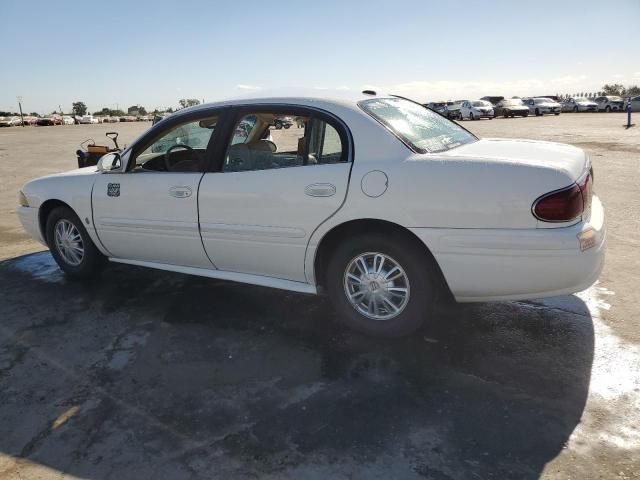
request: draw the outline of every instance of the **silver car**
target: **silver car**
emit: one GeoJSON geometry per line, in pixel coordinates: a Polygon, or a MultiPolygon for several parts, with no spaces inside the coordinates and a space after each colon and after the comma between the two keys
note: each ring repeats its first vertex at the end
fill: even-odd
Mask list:
{"type": "Polygon", "coordinates": [[[546,114],[552,114],[559,115],[561,111],[561,105],[557,102],[549,98],[543,97],[536,97],[536,98],[523,99],[525,105],[529,108],[529,111],[537,116],[540,116],[546,114]]]}
{"type": "Polygon", "coordinates": [[[569,98],[565,98],[562,102],[562,112],[594,112],[598,111],[598,104],[591,100],[585,97],[571,97],[569,98]]]}
{"type": "Polygon", "coordinates": [[[594,99],[598,106],[598,110],[607,112],[616,111],[623,111],[624,100],[618,96],[599,96],[594,99]]]}

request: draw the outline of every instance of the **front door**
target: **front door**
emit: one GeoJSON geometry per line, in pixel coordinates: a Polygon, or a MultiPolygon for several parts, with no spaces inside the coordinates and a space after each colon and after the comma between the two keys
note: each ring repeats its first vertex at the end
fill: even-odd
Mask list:
{"type": "Polygon", "coordinates": [[[206,173],[202,181],[199,193],[201,235],[207,254],[220,270],[270,276],[297,281],[305,281],[304,263],[306,246],[314,230],[341,207],[345,199],[351,165],[349,136],[345,126],[336,119],[311,110],[291,109],[262,106],[237,112],[233,134],[217,172],[206,173]]]}
{"type": "Polygon", "coordinates": [[[168,122],[167,127],[150,136],[139,148],[134,147],[126,172],[118,173],[107,172],[99,176],[92,193],[94,222],[99,239],[115,258],[206,268],[214,268],[204,251],[199,232],[198,217],[198,188],[209,158],[218,117],[213,114],[203,117],[181,122],[168,122]]]}

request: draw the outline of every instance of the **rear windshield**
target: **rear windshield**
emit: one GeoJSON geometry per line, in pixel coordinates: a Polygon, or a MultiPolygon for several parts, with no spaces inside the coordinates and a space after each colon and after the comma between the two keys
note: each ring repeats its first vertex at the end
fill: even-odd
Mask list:
{"type": "Polygon", "coordinates": [[[448,150],[477,140],[476,137],[453,122],[419,104],[400,98],[369,99],[359,103],[361,108],[385,126],[414,150],[420,153],[436,153],[448,150]]]}
{"type": "Polygon", "coordinates": [[[508,105],[513,106],[523,105],[523,101],[520,99],[510,99],[504,101],[504,105],[508,105]]]}
{"type": "Polygon", "coordinates": [[[480,100],[481,101],[475,101],[471,102],[472,104],[472,106],[479,107],[490,107],[491,105],[488,101],[484,101],[480,100]]]}

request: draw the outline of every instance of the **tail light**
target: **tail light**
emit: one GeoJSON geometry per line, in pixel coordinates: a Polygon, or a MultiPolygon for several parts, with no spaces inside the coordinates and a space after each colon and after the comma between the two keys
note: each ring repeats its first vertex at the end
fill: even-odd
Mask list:
{"type": "Polygon", "coordinates": [[[591,204],[592,192],[592,171],[572,185],[563,189],[554,191],[546,194],[538,198],[534,203],[532,209],[534,216],[541,221],[550,222],[565,222],[573,220],[581,216],[583,212],[589,208],[591,204]]]}

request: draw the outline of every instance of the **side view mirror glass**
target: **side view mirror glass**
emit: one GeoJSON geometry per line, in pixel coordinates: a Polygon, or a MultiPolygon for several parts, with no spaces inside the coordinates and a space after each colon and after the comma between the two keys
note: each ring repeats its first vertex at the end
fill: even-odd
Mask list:
{"type": "Polygon", "coordinates": [[[97,167],[98,171],[111,171],[120,169],[122,165],[121,158],[120,154],[116,152],[111,152],[113,153],[108,153],[102,156],[98,162],[97,167]]]}

